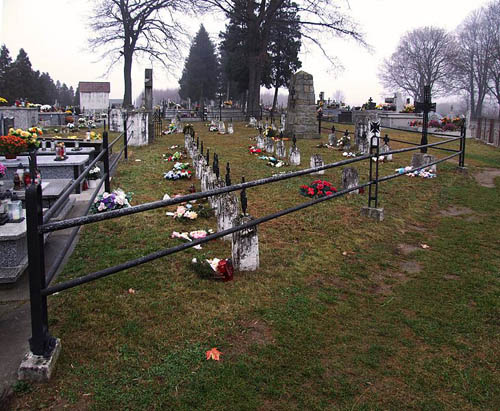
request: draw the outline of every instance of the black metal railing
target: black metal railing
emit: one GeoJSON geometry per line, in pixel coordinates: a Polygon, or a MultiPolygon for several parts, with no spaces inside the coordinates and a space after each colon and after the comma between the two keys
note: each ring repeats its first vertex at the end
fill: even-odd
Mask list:
{"type": "MultiPolygon", "coordinates": [[[[378,184],[415,171],[421,170],[450,159],[459,155],[461,167],[465,153],[465,132],[460,136],[443,141],[383,152],[383,155],[398,154],[429,148],[435,149],[460,139],[460,149],[448,156],[405,172],[379,177],[379,145],[381,137],[372,137],[370,141],[370,153],[365,155],[315,167],[247,182],[243,178],[241,183],[231,185],[229,162],[226,167],[226,186],[202,192],[198,192],[174,198],[152,202],[99,214],[87,215],[54,222],[42,218],[41,187],[33,182],[26,190],[27,223],[28,227],[28,249],[32,327],[31,350],[35,355],[49,355],[54,345],[54,340],[48,330],[47,297],[52,294],[94,281],[99,279],[187,249],[266,222],[315,205],[319,203],[341,197],[351,192],[369,187],[368,205],[378,207],[378,184]],[[371,164],[368,181],[323,197],[312,200],[250,221],[187,243],[163,249],[140,257],[51,286],[50,283],[57,269],[53,269],[46,275],[45,270],[43,238],[44,234],[73,227],[76,231],[83,225],[109,220],[181,203],[238,191],[242,199],[241,204],[245,202],[247,189],[311,174],[320,171],[340,167],[368,160],[371,164]],[[371,160],[374,156],[376,160],[374,168],[371,160]]],[[[105,175],[101,181],[101,185],[109,180],[109,169],[105,167],[105,175]]],[[[109,147],[116,142],[118,138],[107,147],[107,138],[103,151],[109,154],[109,147]]],[[[214,154],[215,167],[218,171],[219,158],[214,154]]],[[[195,146],[204,147],[197,139],[195,146]]],[[[205,159],[209,165],[208,152],[205,159]]],[[[204,154],[202,149],[197,152],[204,154]]],[[[246,205],[242,210],[246,212],[246,205]]]]}

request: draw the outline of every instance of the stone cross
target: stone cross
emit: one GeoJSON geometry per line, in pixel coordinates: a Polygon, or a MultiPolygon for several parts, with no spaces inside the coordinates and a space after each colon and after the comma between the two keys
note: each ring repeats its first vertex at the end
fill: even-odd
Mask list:
{"type": "MultiPolygon", "coordinates": [[[[423,113],[423,121],[422,132],[421,145],[428,145],[428,125],[429,111],[436,111],[436,103],[432,103],[431,94],[431,88],[429,84],[424,87],[424,102],[415,102],[415,108],[417,112],[422,111],[423,113]]],[[[423,147],[425,148],[421,148],[421,153],[427,153],[427,147],[423,147]]]]}
{"type": "MultiPolygon", "coordinates": [[[[324,162],[320,154],[315,154],[311,156],[310,163],[311,168],[320,167],[324,165],[324,162]]],[[[317,174],[321,175],[325,173],[325,170],[321,170],[313,173],[311,174],[317,174]]]]}

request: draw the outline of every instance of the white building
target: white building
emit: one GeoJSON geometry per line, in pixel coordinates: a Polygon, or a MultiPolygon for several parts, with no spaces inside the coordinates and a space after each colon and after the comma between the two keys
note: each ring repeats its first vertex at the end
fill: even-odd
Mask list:
{"type": "Polygon", "coordinates": [[[101,113],[103,112],[107,113],[109,106],[110,82],[79,82],[80,106],[82,113],[89,114],[101,113]]]}

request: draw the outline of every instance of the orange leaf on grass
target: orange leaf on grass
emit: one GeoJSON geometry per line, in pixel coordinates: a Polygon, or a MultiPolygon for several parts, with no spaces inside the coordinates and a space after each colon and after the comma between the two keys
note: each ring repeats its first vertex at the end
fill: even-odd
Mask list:
{"type": "Polygon", "coordinates": [[[216,349],[215,347],[210,350],[206,351],[206,360],[208,360],[212,359],[216,361],[219,361],[220,359],[221,352],[216,349]]]}

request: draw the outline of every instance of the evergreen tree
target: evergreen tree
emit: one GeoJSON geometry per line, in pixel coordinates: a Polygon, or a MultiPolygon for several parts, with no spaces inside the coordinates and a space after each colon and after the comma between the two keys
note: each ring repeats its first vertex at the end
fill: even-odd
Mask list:
{"type": "Polygon", "coordinates": [[[21,48],[16,59],[9,70],[12,81],[12,93],[15,98],[29,99],[32,95],[34,84],[34,80],[35,76],[28,56],[24,49],[21,48]]]}
{"type": "Polygon", "coordinates": [[[0,97],[7,99],[10,103],[12,99],[12,96],[10,88],[12,83],[9,77],[10,71],[10,67],[12,63],[12,58],[10,57],[10,53],[8,49],[4,44],[0,49],[0,97]]]}
{"type": "Polygon", "coordinates": [[[75,92],[74,96],[73,105],[76,107],[80,106],[80,92],[79,85],[78,85],[75,92]]]}
{"type": "Polygon", "coordinates": [[[289,82],[293,73],[297,71],[302,65],[299,59],[298,55],[301,45],[301,37],[299,21],[296,4],[286,4],[286,6],[279,9],[276,15],[276,23],[271,27],[269,47],[268,51],[269,61],[268,76],[264,80],[264,84],[267,88],[274,87],[275,91],[273,102],[272,111],[274,112],[276,108],[279,87],[288,87],[289,82]]]}
{"type": "Polygon", "coordinates": [[[214,99],[217,90],[218,78],[218,62],[214,45],[209,38],[208,34],[203,25],[201,25],[199,30],[192,43],[188,57],[186,60],[182,76],[179,82],[180,88],[179,93],[182,99],[190,98],[195,101],[203,102],[207,99],[214,99]]]}

